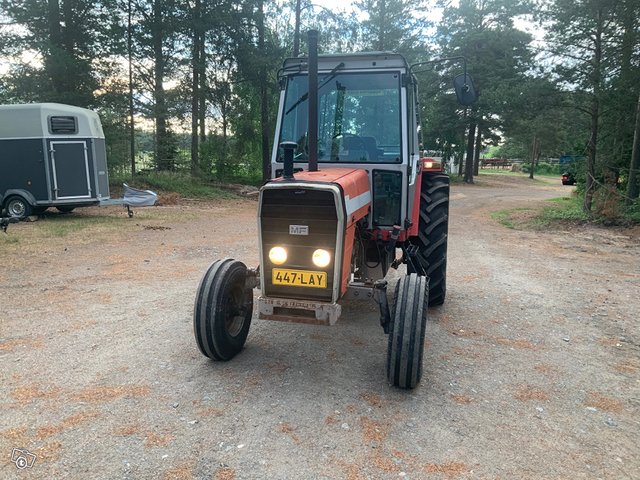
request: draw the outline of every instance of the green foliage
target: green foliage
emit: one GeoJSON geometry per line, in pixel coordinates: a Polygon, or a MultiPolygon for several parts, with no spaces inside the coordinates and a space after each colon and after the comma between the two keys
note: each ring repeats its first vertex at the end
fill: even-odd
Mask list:
{"type": "Polygon", "coordinates": [[[415,12],[421,12],[424,8],[423,1],[407,0],[361,0],[354,3],[366,17],[361,23],[361,33],[365,49],[376,51],[390,51],[408,53],[424,47],[421,41],[421,34],[428,26],[427,22],[419,17],[415,12]]]}
{"type": "Polygon", "coordinates": [[[587,221],[589,218],[587,214],[583,211],[580,197],[574,195],[570,197],[563,197],[551,200],[555,205],[544,207],[536,220],[537,225],[543,226],[556,221],[565,221],[578,222],[587,221]]]}
{"type": "Polygon", "coordinates": [[[572,103],[578,112],[582,112],[589,122],[589,126],[583,130],[583,143],[587,158],[586,167],[587,174],[584,194],[585,206],[590,209],[594,194],[602,183],[592,180],[604,170],[618,171],[622,168],[628,168],[633,137],[634,101],[640,92],[640,70],[637,59],[637,46],[640,40],[640,5],[637,1],[623,0],[619,2],[585,1],[577,3],[572,0],[554,0],[545,3],[542,13],[548,27],[547,40],[551,54],[563,60],[556,63],[553,72],[570,95],[572,103]]]}
{"type": "Polygon", "coordinates": [[[6,17],[21,27],[8,30],[4,37],[6,53],[19,55],[26,51],[34,52],[29,56],[39,55],[43,61],[14,67],[15,76],[9,76],[4,79],[14,100],[27,102],[40,101],[56,102],[88,107],[96,106],[96,92],[101,85],[100,74],[113,70],[108,58],[117,51],[117,15],[114,1],[91,2],[86,0],[55,0],[44,2],[37,0],[3,0],[2,5],[6,17]]]}
{"type": "MultiPolygon", "coordinates": [[[[292,53],[296,0],[277,3],[262,0],[178,2],[171,0],[107,0],[99,2],[84,0],[0,0],[3,24],[0,28],[0,53],[9,69],[0,78],[0,103],[56,101],[92,108],[100,113],[107,141],[109,170],[112,177],[129,170],[127,43],[127,6],[132,5],[131,50],[138,168],[193,172],[205,180],[260,182],[262,157],[271,150],[262,137],[273,137],[279,90],[275,75],[284,58],[292,53]],[[189,124],[195,90],[200,91],[197,103],[206,125],[198,142],[199,163],[191,168],[189,124]],[[198,88],[192,84],[194,66],[201,72],[198,88]],[[196,56],[192,47],[200,42],[202,51],[196,56]]],[[[561,0],[463,0],[438,4],[442,15],[439,25],[428,25],[429,5],[403,0],[358,0],[352,13],[333,11],[316,2],[302,0],[300,52],[306,52],[304,31],[314,27],[321,31],[320,48],[322,53],[364,50],[395,50],[416,61],[464,54],[481,96],[474,108],[460,109],[451,90],[451,78],[462,70],[462,65],[440,64],[419,74],[422,127],[425,148],[439,150],[446,161],[460,163],[469,124],[478,123],[484,145],[499,145],[489,156],[524,159],[555,158],[566,152],[594,153],[593,173],[598,189],[609,170],[621,178],[620,189],[625,186],[633,137],[634,103],[640,93],[640,3],[634,0],[612,2],[561,0]],[[542,52],[554,62],[545,63],[537,57],[540,45],[516,26],[515,18],[535,19],[548,34],[542,52]],[[591,116],[598,106],[598,136],[594,135],[591,116]]],[[[536,173],[560,174],[554,168],[541,164],[536,173]]],[[[584,173],[578,172],[578,192],[584,192],[584,173]]]]}
{"type": "Polygon", "coordinates": [[[625,206],[623,202],[623,197],[619,195],[611,195],[608,202],[602,202],[602,198],[596,198],[595,205],[595,215],[590,215],[584,212],[582,205],[582,199],[580,194],[575,194],[569,197],[562,197],[549,200],[554,205],[543,208],[538,216],[534,219],[533,223],[535,226],[542,227],[555,223],[569,222],[570,223],[593,222],[603,224],[640,224],[640,202],[636,201],[631,206],[625,206]]]}
{"type": "Polygon", "coordinates": [[[631,205],[625,206],[623,209],[623,217],[631,223],[640,224],[640,202],[637,198],[631,205]]]}
{"type": "Polygon", "coordinates": [[[497,221],[502,225],[513,230],[514,228],[513,222],[509,219],[510,213],[511,215],[511,210],[503,210],[497,211],[491,213],[491,218],[497,221]]]}
{"type": "MultiPolygon", "coordinates": [[[[535,166],[534,174],[547,175],[560,175],[564,172],[559,171],[561,170],[560,165],[541,162],[535,166]]],[[[523,163],[522,166],[522,171],[525,173],[529,173],[531,170],[531,163],[523,163]]]]}

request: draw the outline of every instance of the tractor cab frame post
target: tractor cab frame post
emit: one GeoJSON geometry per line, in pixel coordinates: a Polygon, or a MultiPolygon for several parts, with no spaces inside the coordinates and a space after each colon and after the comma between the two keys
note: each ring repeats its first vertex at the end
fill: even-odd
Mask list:
{"type": "Polygon", "coordinates": [[[318,170],[317,150],[318,138],[318,118],[317,114],[318,108],[318,31],[311,29],[308,33],[309,55],[308,89],[309,105],[308,111],[309,113],[308,123],[309,127],[308,132],[308,146],[309,152],[308,171],[313,172],[318,170]]]}

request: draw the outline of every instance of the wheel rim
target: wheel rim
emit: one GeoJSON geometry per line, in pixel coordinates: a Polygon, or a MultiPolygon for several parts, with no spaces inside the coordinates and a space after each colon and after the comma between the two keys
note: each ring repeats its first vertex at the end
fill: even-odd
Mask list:
{"type": "Polygon", "coordinates": [[[10,216],[19,217],[24,216],[26,210],[26,206],[22,201],[18,200],[13,200],[8,204],[7,210],[10,216]]]}
{"type": "Polygon", "coordinates": [[[233,337],[237,336],[241,332],[244,325],[245,319],[244,292],[242,287],[236,284],[232,289],[227,300],[225,307],[225,328],[228,334],[233,337]]]}

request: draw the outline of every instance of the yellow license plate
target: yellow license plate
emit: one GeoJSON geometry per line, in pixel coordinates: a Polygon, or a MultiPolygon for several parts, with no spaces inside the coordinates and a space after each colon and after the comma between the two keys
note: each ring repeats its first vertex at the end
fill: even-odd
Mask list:
{"type": "Polygon", "coordinates": [[[296,286],[318,288],[327,288],[327,276],[326,272],[309,271],[285,269],[274,268],[272,271],[272,283],[275,285],[279,285],[296,286]]]}

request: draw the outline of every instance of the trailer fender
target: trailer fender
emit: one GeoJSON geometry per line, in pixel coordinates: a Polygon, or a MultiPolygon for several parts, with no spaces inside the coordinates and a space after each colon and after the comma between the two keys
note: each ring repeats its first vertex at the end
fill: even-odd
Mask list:
{"type": "Polygon", "coordinates": [[[4,199],[8,199],[12,196],[19,196],[23,198],[32,206],[36,206],[36,200],[34,196],[29,192],[25,190],[21,189],[10,189],[5,191],[4,195],[0,193],[0,201],[4,201],[4,199]]]}

